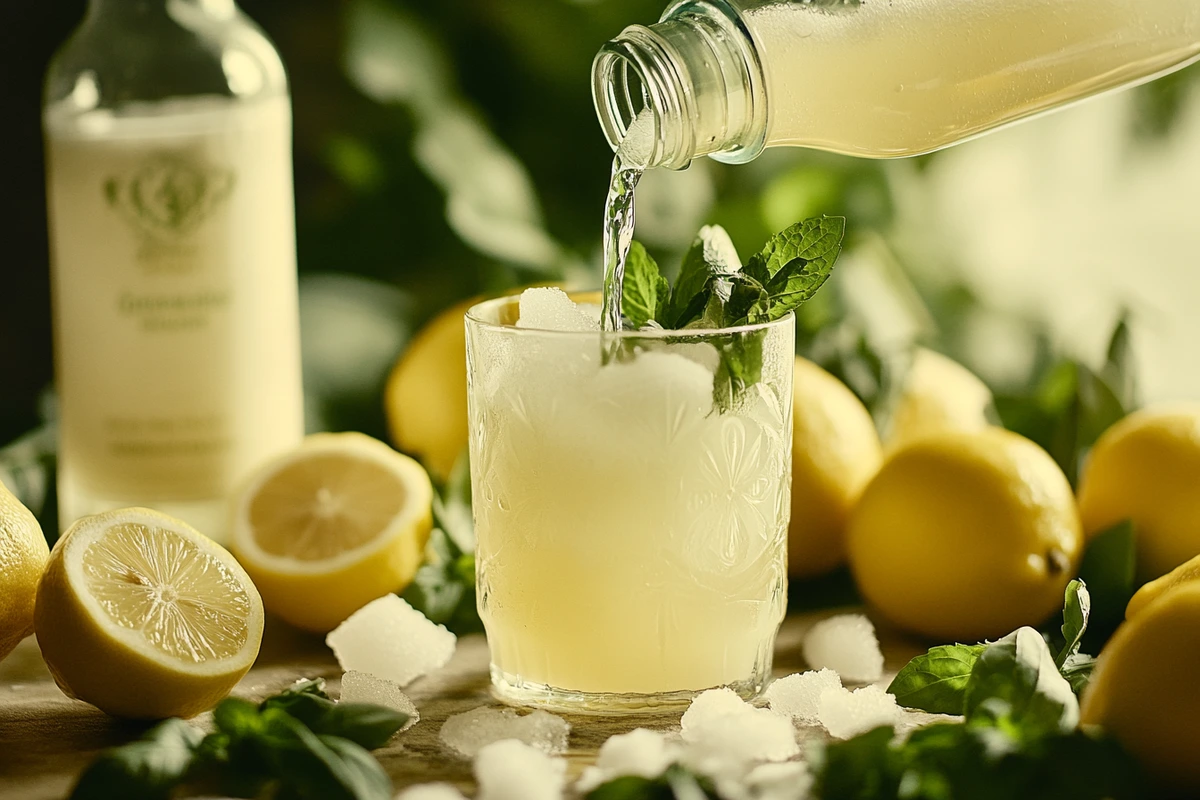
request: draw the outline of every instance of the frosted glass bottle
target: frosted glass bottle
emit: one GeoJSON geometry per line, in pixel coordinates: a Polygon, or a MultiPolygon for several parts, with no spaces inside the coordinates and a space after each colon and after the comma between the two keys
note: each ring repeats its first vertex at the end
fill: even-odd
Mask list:
{"type": "Polygon", "coordinates": [[[60,404],[59,519],[64,527],[82,514],[131,505],[147,506],[178,515],[217,540],[225,539],[227,496],[250,467],[296,444],[303,433],[291,153],[291,113],[284,68],[273,46],[230,0],[91,0],[84,20],[53,60],[47,76],[43,122],[46,142],[57,387],[60,404]]]}
{"type": "Polygon", "coordinates": [[[937,150],[996,128],[1099,93],[1142,82],[1187,65],[1200,57],[1200,3],[1195,0],[685,0],[673,4],[656,25],[632,25],[600,50],[593,67],[593,93],[601,125],[614,150],[643,105],[653,113],[658,129],[650,164],[680,168],[701,154],[732,163],[750,161],[768,146],[791,145],[875,158],[910,156],[937,150]]]}

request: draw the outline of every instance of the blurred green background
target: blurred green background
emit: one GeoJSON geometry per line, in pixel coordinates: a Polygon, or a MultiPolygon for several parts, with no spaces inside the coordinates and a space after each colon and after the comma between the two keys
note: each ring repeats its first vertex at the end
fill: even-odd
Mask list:
{"type": "MultiPolygon", "coordinates": [[[[1200,143],[1200,66],[1167,79],[1014,128],[935,156],[897,162],[867,162],[802,151],[771,151],[749,166],[729,167],[703,160],[684,172],[653,171],[638,190],[638,236],[664,264],[675,264],[701,223],[720,222],[745,254],[755,251],[770,233],[810,214],[838,213],[850,218],[849,247],[830,285],[803,313],[801,349],[842,376],[869,402],[879,397],[889,356],[920,340],[965,362],[1002,394],[1031,392],[1052,363],[1071,357],[1099,366],[1116,319],[1128,316],[1142,394],[1150,400],[1200,396],[1195,346],[1200,337],[1200,143]]],[[[598,47],[627,24],[657,20],[664,0],[247,0],[241,5],[275,40],[291,73],[295,113],[297,211],[309,427],[386,433],[379,389],[412,330],[454,300],[534,281],[563,280],[581,287],[599,284],[599,224],[611,157],[595,119],[589,88],[589,64],[598,47]]],[[[43,393],[51,381],[49,308],[37,98],[46,60],[82,14],[82,0],[14,5],[3,11],[10,114],[10,196],[23,198],[4,230],[10,251],[0,303],[0,444],[38,425],[43,393]]]]}

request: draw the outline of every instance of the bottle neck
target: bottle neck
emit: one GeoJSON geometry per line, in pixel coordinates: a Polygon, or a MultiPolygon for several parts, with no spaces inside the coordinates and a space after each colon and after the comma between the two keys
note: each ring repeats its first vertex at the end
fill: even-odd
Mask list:
{"type": "Polygon", "coordinates": [[[677,5],[660,22],[650,26],[632,25],[603,47],[593,63],[593,97],[602,128],[612,148],[617,151],[639,114],[650,114],[654,124],[653,146],[638,148],[647,165],[683,169],[696,157],[707,155],[736,164],[754,159],[762,150],[766,139],[767,110],[761,65],[751,39],[734,10],[720,0],[701,0],[677,5]]]}

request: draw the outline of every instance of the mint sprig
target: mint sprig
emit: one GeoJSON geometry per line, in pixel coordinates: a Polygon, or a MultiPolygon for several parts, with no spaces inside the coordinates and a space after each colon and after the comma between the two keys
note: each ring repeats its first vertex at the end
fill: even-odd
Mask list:
{"type": "Polygon", "coordinates": [[[226,698],[213,709],[214,732],[206,735],[182,719],[170,718],[151,729],[137,741],[105,751],[81,774],[69,800],[96,800],[119,797],[128,800],[166,800],[184,785],[243,797],[262,796],[300,800],[391,800],[392,782],[369,751],[385,744],[408,720],[407,715],[379,705],[334,703],[323,690],[324,681],[317,679],[298,684],[257,704],[238,698],[226,698]]]}
{"type": "MultiPolygon", "coordinates": [[[[760,251],[743,265],[728,234],[718,226],[705,226],[686,253],[675,285],[671,288],[655,261],[637,241],[632,243],[625,270],[621,308],[633,328],[653,327],[674,330],[700,329],[709,330],[759,324],[780,319],[809,300],[827,280],[840,253],[845,233],[846,218],[824,216],[801,221],[772,236],[760,251]]],[[[761,381],[764,331],[733,332],[715,341],[721,360],[714,380],[714,401],[720,410],[731,408],[746,389],[761,381]]]]}

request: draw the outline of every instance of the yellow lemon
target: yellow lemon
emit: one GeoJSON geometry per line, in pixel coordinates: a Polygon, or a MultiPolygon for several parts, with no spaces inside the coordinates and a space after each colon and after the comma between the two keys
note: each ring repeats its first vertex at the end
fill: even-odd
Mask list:
{"type": "Polygon", "coordinates": [[[1150,584],[1135,596],[1127,611],[1127,621],[1120,626],[1101,654],[1081,701],[1081,723],[1104,726],[1164,788],[1194,795],[1200,791],[1200,734],[1194,721],[1200,717],[1200,683],[1196,679],[1196,666],[1200,661],[1200,584],[1195,578],[1200,572],[1200,559],[1195,559],[1160,585],[1150,584]]]}
{"type": "Polygon", "coordinates": [[[988,411],[993,401],[991,391],[976,375],[948,357],[924,348],[918,348],[888,417],[885,440],[887,449],[891,451],[926,435],[947,430],[978,431],[989,427],[988,411]]]}
{"type": "Polygon", "coordinates": [[[37,587],[48,558],[49,549],[35,516],[26,508],[0,482],[0,660],[7,656],[19,642],[34,631],[34,610],[37,587]]]}
{"type": "Polygon", "coordinates": [[[1050,456],[1033,442],[1004,429],[990,428],[983,431],[930,434],[891,454],[865,490],[850,519],[847,542],[850,563],[862,594],[884,616],[904,628],[939,641],[974,641],[1002,636],[1023,625],[1037,625],[1060,607],[1066,584],[1075,573],[1082,547],[1080,522],[1068,481],[1050,456]]]}
{"type": "Polygon", "coordinates": [[[38,590],[35,619],[38,642],[51,673],[64,692],[116,716],[138,718],[189,717],[206,710],[223,698],[250,668],[259,652],[264,618],[261,599],[249,577],[228,552],[181,521],[148,509],[132,508],[86,517],[73,524],[53,548],[38,590]]]}
{"type": "Polygon", "coordinates": [[[852,508],[863,488],[878,469],[882,459],[880,442],[870,414],[856,396],[835,377],[806,359],[797,357],[794,365],[791,517],[789,527],[789,573],[796,577],[812,577],[829,571],[845,562],[845,527],[852,508]]]}
{"type": "Polygon", "coordinates": [[[312,434],[297,449],[261,467],[236,499],[232,529],[232,549],[258,586],[267,609],[295,626],[315,632],[327,632],[372,600],[407,587],[418,569],[432,526],[432,487],[428,475],[418,463],[377,440],[358,433],[312,434]]]}
{"type": "Polygon", "coordinates": [[[392,369],[386,384],[384,401],[391,439],[398,448],[419,458],[434,475],[445,480],[468,441],[467,392],[464,315],[481,298],[474,298],[443,311],[423,327],[406,348],[392,369]]]}
{"type": "Polygon", "coordinates": [[[1138,411],[1124,418],[1103,434],[1089,454],[1079,485],[1079,505],[1085,533],[1091,536],[1127,519],[1134,523],[1137,546],[1137,575],[1141,583],[1159,577],[1200,553],[1200,435],[1200,406],[1190,405],[1138,411]]]}

